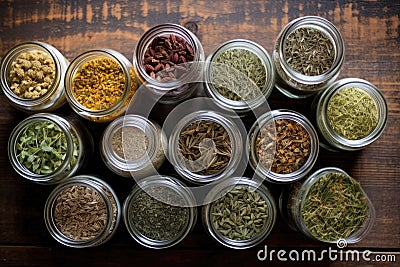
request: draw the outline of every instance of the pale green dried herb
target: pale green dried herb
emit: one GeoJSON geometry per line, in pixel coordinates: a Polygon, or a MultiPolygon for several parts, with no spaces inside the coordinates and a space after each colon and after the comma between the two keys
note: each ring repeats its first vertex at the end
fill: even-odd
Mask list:
{"type": "Polygon", "coordinates": [[[227,238],[235,240],[248,240],[255,236],[262,231],[268,219],[269,214],[268,209],[268,205],[259,192],[248,187],[244,186],[236,186],[212,204],[211,211],[211,220],[214,226],[214,228],[227,238]]]}
{"type": "Polygon", "coordinates": [[[218,55],[212,62],[217,64],[212,64],[211,81],[212,83],[219,93],[226,98],[236,101],[247,101],[255,98],[260,95],[261,91],[265,85],[266,79],[266,69],[259,57],[252,52],[246,49],[229,49],[218,55]]]}
{"type": "Polygon", "coordinates": [[[342,173],[333,172],[326,175],[321,178],[312,185],[304,201],[301,211],[302,217],[306,226],[313,236],[320,240],[329,241],[334,241],[347,238],[359,230],[362,226],[368,216],[368,209],[366,196],[363,192],[359,183],[350,177],[342,173]]]}
{"type": "MultiPolygon", "coordinates": [[[[31,172],[42,175],[50,174],[56,171],[63,163],[66,157],[68,149],[65,133],[54,123],[50,121],[37,121],[30,124],[23,130],[19,136],[16,146],[18,152],[17,157],[20,163],[26,167],[31,172]]],[[[73,137],[74,149],[73,156],[66,170],[68,170],[76,164],[79,153],[78,141],[74,135],[73,137]]]]}
{"type": "Polygon", "coordinates": [[[362,90],[354,87],[348,87],[340,90],[334,94],[328,102],[327,111],[327,116],[329,124],[336,133],[345,138],[351,140],[359,140],[369,135],[377,126],[379,119],[379,115],[378,108],[376,103],[369,94],[362,90]]]}

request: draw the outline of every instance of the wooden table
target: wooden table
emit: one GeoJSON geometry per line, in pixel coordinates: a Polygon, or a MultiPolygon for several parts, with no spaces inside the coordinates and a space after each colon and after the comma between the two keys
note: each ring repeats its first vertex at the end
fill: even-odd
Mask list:
{"type": "MultiPolygon", "coordinates": [[[[348,248],[362,251],[368,249],[380,255],[395,255],[400,263],[400,163],[400,74],[400,2],[395,0],[377,1],[317,1],[313,0],[287,1],[192,1],[188,0],[148,1],[0,1],[0,57],[13,46],[24,41],[39,40],[54,45],[70,60],[84,51],[95,48],[114,48],[131,60],[135,44],[148,27],[167,22],[177,23],[186,26],[195,32],[201,41],[207,55],[219,44],[234,38],[246,38],[261,44],[271,53],[275,39],[280,30],[291,20],[303,15],[318,15],[326,18],[336,25],[344,37],[346,48],[346,54],[340,77],[356,77],[366,79],[381,89],[388,103],[389,115],[387,126],[384,133],[378,141],[361,151],[348,153],[333,153],[322,149],[315,167],[335,166],[343,169],[359,180],[374,204],[377,212],[376,222],[370,234],[362,241],[348,248]]],[[[262,262],[257,259],[257,252],[266,245],[271,249],[279,250],[328,249],[327,245],[307,239],[302,235],[289,229],[279,217],[270,236],[257,247],[239,251],[226,248],[218,244],[207,235],[199,219],[193,232],[181,243],[175,247],[164,250],[153,250],[138,246],[130,236],[122,223],[111,241],[100,247],[88,249],[71,249],[58,244],[47,232],[43,218],[43,207],[47,197],[54,187],[34,184],[19,177],[12,169],[6,154],[7,141],[13,127],[27,115],[12,108],[6,101],[4,96],[0,96],[0,241],[0,265],[71,266],[155,266],[166,265],[203,266],[207,265],[230,266],[268,266],[269,260],[262,262]]],[[[134,181],[115,176],[102,164],[97,147],[96,154],[88,168],[81,172],[100,174],[116,191],[122,203],[134,181]]],[[[288,108],[307,114],[310,100],[289,100],[275,89],[268,101],[272,109],[288,108]]],[[[382,262],[349,262],[325,259],[332,266],[353,265],[382,266],[382,262]]],[[[93,135],[97,143],[105,125],[89,124],[93,129],[93,135]]],[[[57,112],[62,114],[73,113],[67,104],[57,112]]],[[[268,184],[276,197],[280,188],[268,184]]],[[[318,266],[322,263],[302,262],[306,264],[318,266]]],[[[291,266],[295,263],[289,261],[283,264],[291,266]]]]}

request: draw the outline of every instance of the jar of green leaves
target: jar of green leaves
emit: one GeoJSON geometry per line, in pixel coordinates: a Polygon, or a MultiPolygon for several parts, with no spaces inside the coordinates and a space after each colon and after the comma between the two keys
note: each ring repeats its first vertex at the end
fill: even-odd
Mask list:
{"type": "Polygon", "coordinates": [[[277,216],[276,208],[274,199],[265,185],[254,179],[252,180],[245,177],[232,177],[221,182],[211,189],[207,195],[205,202],[209,204],[204,205],[202,209],[202,219],[204,227],[210,236],[224,246],[235,249],[244,249],[256,246],[266,239],[272,230],[277,216]]]}
{"type": "Polygon", "coordinates": [[[333,167],[327,167],[316,171],[308,177],[305,181],[292,184],[289,189],[283,191],[280,198],[279,204],[282,215],[292,228],[297,230],[309,237],[323,242],[332,243],[342,242],[349,244],[358,242],[362,239],[370,232],[375,220],[375,210],[370,200],[358,182],[343,170],[333,167]]]}
{"type": "Polygon", "coordinates": [[[8,144],[8,155],[12,166],[19,175],[29,180],[42,184],[55,184],[60,182],[76,173],[85,165],[93,150],[93,140],[90,134],[83,124],[76,117],[65,118],[58,115],[47,113],[40,113],[30,116],[19,123],[13,130],[10,136],[8,144]]]}
{"type": "Polygon", "coordinates": [[[275,44],[273,55],[273,60],[275,65],[276,75],[275,87],[288,97],[295,98],[305,98],[327,88],[338,76],[342,65],[344,61],[345,48],[343,39],[337,28],[329,21],[324,18],[316,16],[304,16],[296,19],[288,23],[282,30],[277,37],[275,44]]]}
{"type": "Polygon", "coordinates": [[[270,94],[274,86],[275,76],[274,67],[271,58],[266,50],[258,44],[249,40],[243,39],[235,39],[224,43],[214,50],[206,60],[204,75],[205,87],[207,95],[213,98],[220,107],[230,110],[234,110],[239,114],[244,114],[258,107],[264,103],[270,94]]]}
{"type": "Polygon", "coordinates": [[[382,134],[386,125],[388,113],[388,109],[386,101],[381,91],[375,86],[366,80],[355,78],[346,78],[337,81],[326,90],[315,97],[311,109],[311,113],[314,118],[314,122],[321,138],[321,145],[325,148],[335,151],[341,150],[352,151],[362,149],[376,141],[382,134]]]}
{"type": "Polygon", "coordinates": [[[140,180],[132,189],[125,201],[123,207],[123,217],[125,225],[133,239],[143,246],[155,249],[162,249],[174,246],[183,241],[187,235],[191,232],[196,222],[197,214],[196,200],[193,194],[184,184],[174,177],[163,175],[155,175],[140,180]]]}

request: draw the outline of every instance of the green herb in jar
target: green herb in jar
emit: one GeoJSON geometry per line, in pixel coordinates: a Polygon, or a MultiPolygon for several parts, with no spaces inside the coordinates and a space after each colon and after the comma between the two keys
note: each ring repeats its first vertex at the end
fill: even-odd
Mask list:
{"type": "MultiPolygon", "coordinates": [[[[68,149],[65,134],[56,124],[50,121],[38,121],[30,124],[21,132],[16,147],[18,153],[17,157],[21,164],[22,164],[29,170],[34,173],[43,175],[55,172],[64,162],[68,149]]],[[[79,153],[79,145],[76,137],[73,135],[74,150],[71,160],[67,169],[71,168],[76,164],[79,153]]]]}
{"type": "Polygon", "coordinates": [[[153,186],[145,189],[146,191],[141,192],[134,197],[130,203],[130,215],[129,219],[134,227],[143,235],[154,240],[170,240],[176,238],[183,230],[189,219],[189,209],[186,207],[176,206],[178,205],[183,204],[183,198],[174,190],[168,187],[162,186],[153,186]]]}
{"type": "Polygon", "coordinates": [[[279,119],[275,121],[275,128],[273,123],[269,123],[263,126],[258,134],[256,143],[259,162],[266,167],[271,169],[272,172],[280,174],[288,174],[294,172],[302,167],[307,160],[310,154],[311,141],[310,136],[305,128],[298,122],[288,119],[279,119]]]}
{"type": "Polygon", "coordinates": [[[208,175],[215,174],[225,169],[230,160],[232,152],[232,144],[228,132],[221,124],[207,120],[200,120],[190,124],[182,130],[179,136],[179,149],[184,159],[182,159],[182,163],[190,170],[201,175],[208,175]]]}
{"type": "Polygon", "coordinates": [[[284,58],[291,68],[300,73],[307,76],[314,76],[321,75],[328,71],[333,64],[335,57],[335,49],[331,39],[321,31],[315,28],[307,27],[303,27],[297,29],[288,35],[284,44],[284,58]]]}
{"type": "Polygon", "coordinates": [[[377,126],[379,119],[379,114],[377,104],[367,92],[355,87],[349,87],[341,89],[332,96],[328,103],[327,110],[327,116],[329,124],[336,133],[345,138],[351,140],[359,140],[369,135],[377,126]]]}
{"type": "Polygon", "coordinates": [[[245,186],[236,186],[229,191],[222,197],[217,200],[212,204],[211,211],[211,220],[214,226],[214,228],[227,238],[235,240],[247,240],[252,238],[262,231],[269,215],[268,212],[268,207],[266,202],[260,194],[255,190],[245,186]]]}
{"type": "Polygon", "coordinates": [[[247,101],[258,97],[266,82],[266,69],[259,57],[252,52],[246,49],[228,49],[217,56],[211,62],[219,64],[213,64],[211,70],[211,81],[213,85],[222,96],[231,100],[238,101],[247,101]]]}
{"type": "Polygon", "coordinates": [[[347,238],[359,230],[362,226],[368,215],[367,199],[359,183],[352,178],[344,174],[332,172],[326,175],[315,182],[311,187],[307,195],[301,208],[301,214],[304,220],[306,226],[313,236],[320,240],[329,241],[334,241],[347,238]]]}

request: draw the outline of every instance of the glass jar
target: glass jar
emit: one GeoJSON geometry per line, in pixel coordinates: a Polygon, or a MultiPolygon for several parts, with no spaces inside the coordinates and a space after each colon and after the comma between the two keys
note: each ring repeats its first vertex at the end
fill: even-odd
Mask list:
{"type": "Polygon", "coordinates": [[[65,79],[66,93],[67,100],[74,111],[81,116],[89,120],[96,122],[108,122],[122,115],[125,111],[137,89],[138,85],[135,75],[133,65],[123,55],[116,51],[109,49],[99,49],[85,52],[73,59],[67,70],[65,79]]]}
{"type": "Polygon", "coordinates": [[[158,170],[165,160],[165,155],[164,151],[167,147],[167,139],[165,134],[158,124],[138,115],[125,115],[115,120],[108,125],[103,134],[101,141],[101,155],[103,160],[108,168],[117,174],[124,177],[130,177],[131,175],[135,178],[141,178],[156,174],[158,170]]]}
{"type": "Polygon", "coordinates": [[[189,114],[182,118],[173,129],[169,138],[168,149],[168,158],[178,174],[190,182],[197,184],[204,184],[219,180],[228,177],[234,173],[238,167],[242,157],[243,149],[243,142],[241,133],[238,127],[232,119],[225,117],[218,112],[207,110],[201,110],[189,114]],[[210,127],[209,131],[205,132],[204,127],[210,127]],[[196,151],[192,151],[194,147],[198,147],[196,151]]]}
{"type": "Polygon", "coordinates": [[[66,246],[77,248],[93,247],[103,244],[111,239],[118,227],[121,215],[121,206],[115,193],[111,187],[97,176],[87,175],[80,175],[71,178],[57,186],[50,194],[45,204],[44,211],[44,216],[46,227],[53,238],[60,243],[66,246]]]}
{"type": "Polygon", "coordinates": [[[176,24],[165,23],[155,26],[144,33],[139,40],[135,49],[133,58],[133,62],[138,65],[136,67],[138,77],[143,84],[160,103],[173,104],[188,98],[194,94],[199,85],[202,77],[203,65],[205,57],[202,45],[196,35],[184,27],[176,24]],[[162,49],[155,48],[157,46],[161,47],[162,49]]]}
{"type": "Polygon", "coordinates": [[[207,197],[214,201],[202,207],[202,220],[208,234],[222,245],[236,249],[244,249],[256,246],[266,239],[272,230],[276,220],[276,207],[274,199],[265,185],[249,179],[245,177],[237,177],[227,179],[217,185],[208,193],[207,197]],[[243,216],[243,211],[246,211],[243,216]]]}
{"type": "Polygon", "coordinates": [[[123,206],[123,214],[124,222],[129,232],[133,239],[143,246],[155,249],[161,249],[171,247],[181,242],[192,230],[196,222],[197,216],[197,210],[194,196],[188,188],[175,177],[156,175],[145,178],[133,187],[131,192],[126,199],[123,206]]]}
{"type": "MultiPolygon", "coordinates": [[[[314,118],[315,124],[320,136],[322,146],[329,150],[335,151],[339,150],[352,151],[364,148],[378,139],[383,132],[386,125],[388,113],[388,109],[386,101],[383,95],[379,89],[369,82],[361,79],[353,78],[346,78],[337,81],[326,90],[315,97],[312,104],[311,113],[314,118]],[[336,103],[338,98],[341,101],[339,105],[335,105],[336,109],[335,112],[341,112],[342,115],[347,112],[351,112],[358,118],[352,118],[353,125],[346,128],[349,133],[353,132],[361,127],[372,126],[362,135],[353,137],[349,136],[339,128],[335,129],[335,124],[330,120],[330,116],[334,115],[330,104],[336,103]],[[364,101],[362,105],[365,110],[363,114],[355,114],[355,112],[360,112],[360,110],[354,110],[352,103],[357,103],[361,101],[361,97],[355,97],[355,93],[363,97],[364,101]],[[352,92],[344,98],[341,93],[351,89],[354,88],[359,91],[352,92]],[[367,122],[359,121],[361,115],[369,117],[367,122]],[[370,121],[372,114],[377,115],[370,121]],[[354,97],[353,100],[347,97],[354,97]],[[346,105],[343,101],[348,101],[346,105]],[[368,106],[374,107],[372,110],[368,106]],[[331,111],[331,115],[327,114],[331,111]]],[[[346,122],[337,122],[342,127],[346,127],[346,122]]]]}
{"type": "Polygon", "coordinates": [[[315,16],[304,16],[296,19],[287,24],[278,35],[275,45],[273,55],[273,59],[275,64],[276,76],[275,87],[288,97],[295,98],[305,98],[327,88],[338,76],[344,60],[345,47],[343,39],[340,33],[334,25],[326,19],[315,16]],[[313,51],[312,55],[307,56],[302,52],[313,51]],[[312,37],[308,47],[305,39],[312,37]],[[314,62],[300,62],[307,59],[314,62]],[[295,47],[300,51],[293,51],[295,47]],[[302,42],[305,47],[301,46],[302,42]],[[314,45],[319,43],[319,46],[314,45]]]}
{"type": "Polygon", "coordinates": [[[90,134],[84,125],[79,120],[72,118],[64,118],[54,114],[46,113],[38,113],[28,117],[22,121],[13,129],[8,142],[8,155],[12,166],[17,173],[22,177],[40,184],[56,184],[77,173],[81,168],[85,166],[93,151],[93,140],[90,134]]]}
{"type": "Polygon", "coordinates": [[[30,113],[52,111],[62,106],[65,102],[64,78],[66,70],[68,66],[68,60],[54,47],[46,43],[33,41],[20,44],[9,50],[0,62],[0,79],[1,87],[9,103],[17,109],[30,113]]]}
{"type": "MultiPolygon", "coordinates": [[[[291,185],[289,189],[282,192],[279,203],[282,215],[292,228],[299,231],[308,237],[317,240],[328,243],[335,243],[339,245],[339,242],[346,244],[356,243],[363,239],[370,231],[375,221],[375,210],[371,202],[357,181],[341,169],[333,167],[328,167],[317,170],[302,182],[297,182],[291,185]],[[350,220],[352,215],[348,214],[347,217],[343,215],[347,207],[357,208],[355,216],[363,220],[360,225],[352,225],[352,231],[346,232],[346,236],[332,236],[328,231],[336,224],[342,223],[346,219],[344,223],[348,228],[352,221],[359,223],[358,219],[350,220]],[[319,207],[311,207],[314,213],[320,214],[313,220],[309,220],[305,208],[310,203],[311,195],[316,192],[320,192],[322,196],[315,196],[315,203],[320,203],[324,208],[324,202],[326,207],[326,212],[319,207]],[[347,203],[341,203],[342,199],[338,198],[338,194],[350,192],[351,186],[355,186],[357,190],[354,195],[346,195],[346,197],[354,197],[359,196],[363,199],[362,206],[365,210],[359,210],[360,203],[356,200],[347,198],[347,203]],[[334,207],[332,203],[338,203],[342,214],[337,214],[335,218],[330,219],[325,217],[334,212],[334,207]],[[339,183],[334,187],[335,179],[340,179],[337,177],[344,177],[352,184],[339,183]],[[330,199],[322,194],[328,190],[331,195],[331,203],[326,202],[330,199]],[[321,218],[325,221],[326,225],[321,225],[320,230],[316,230],[321,218]],[[317,190],[313,186],[321,186],[325,188],[317,190]],[[324,235],[321,231],[327,231],[324,235]]],[[[339,229],[334,229],[338,235],[339,229]]],[[[344,228],[339,230],[343,232],[344,228]]]]}
{"type": "Polygon", "coordinates": [[[256,43],[249,40],[241,39],[235,39],[224,43],[214,50],[206,60],[204,73],[205,77],[205,87],[207,95],[213,98],[219,106],[225,109],[236,111],[239,114],[244,114],[258,107],[264,103],[270,94],[273,88],[275,80],[275,75],[273,63],[268,53],[263,47],[256,43]],[[231,77],[225,79],[219,76],[221,73],[231,77]],[[238,91],[243,88],[247,88],[247,91],[238,91]]]}
{"type": "Polygon", "coordinates": [[[246,146],[250,165],[255,172],[257,176],[261,177],[269,182],[278,183],[288,183],[293,182],[302,178],[312,169],[317,159],[319,151],[319,141],[317,133],[310,121],[303,115],[297,112],[290,110],[281,109],[266,113],[258,118],[251,128],[248,135],[248,145],[246,146]],[[260,154],[265,155],[266,159],[260,159],[260,154]]]}

